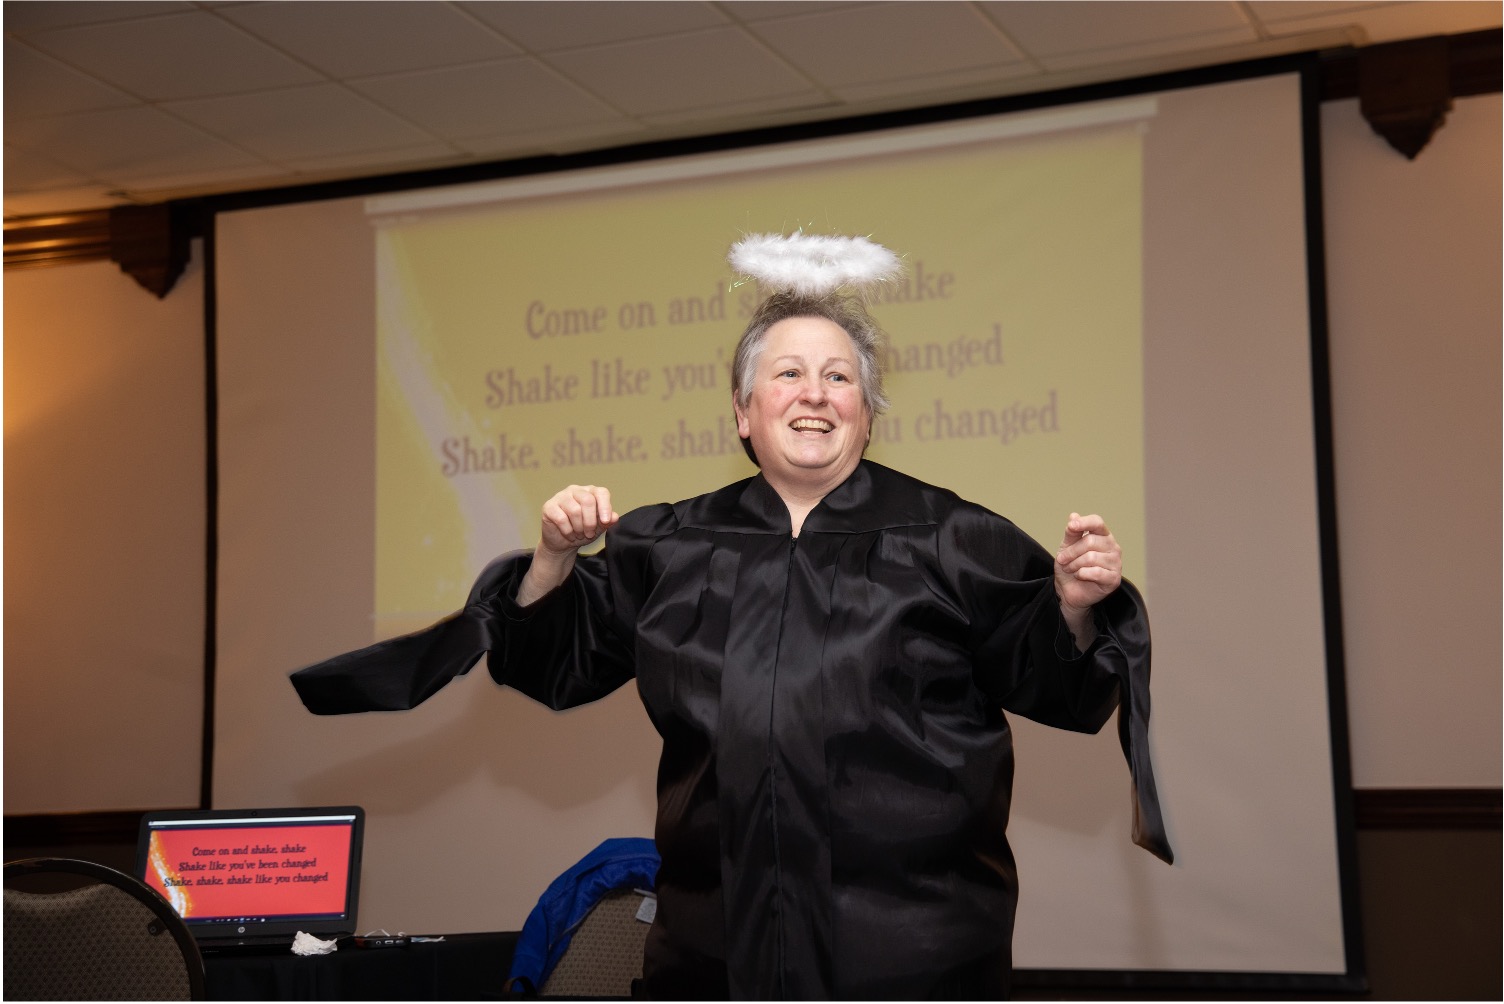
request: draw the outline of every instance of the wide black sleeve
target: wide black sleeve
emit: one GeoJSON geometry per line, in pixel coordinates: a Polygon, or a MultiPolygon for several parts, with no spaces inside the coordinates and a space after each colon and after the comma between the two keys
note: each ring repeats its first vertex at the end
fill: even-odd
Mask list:
{"type": "Polygon", "coordinates": [[[1174,862],[1159,803],[1148,738],[1151,649],[1147,611],[1141,594],[1128,580],[1092,609],[1097,637],[1085,652],[1079,651],[1061,613],[1053,584],[1053,557],[1019,529],[997,516],[978,524],[976,514],[965,514],[949,532],[952,541],[950,566],[963,568],[973,624],[980,628],[974,654],[978,685],[1001,708],[1051,727],[1097,733],[1117,708],[1119,740],[1130,770],[1134,793],[1133,841],[1169,863],[1174,862]]]}
{"type": "Polygon", "coordinates": [[[423,630],[384,641],[316,663],[291,674],[291,682],[308,711],[323,715],[412,709],[457,677],[466,673],[493,644],[502,626],[496,619],[497,600],[503,594],[514,595],[530,556],[522,551],[497,558],[486,567],[473,586],[463,609],[423,630]]]}
{"type": "Polygon", "coordinates": [[[581,557],[566,582],[528,608],[519,607],[514,598],[531,561],[531,552],[513,552],[490,563],[476,580],[463,609],[425,629],[334,657],[292,673],[291,680],[306,708],[317,715],[414,708],[458,676],[466,674],[485,653],[492,678],[559,710],[603,697],[633,677],[632,647],[636,612],[641,601],[649,552],[658,535],[667,531],[672,510],[665,506],[630,513],[607,536],[607,547],[598,554],[581,557]]]}
{"type": "Polygon", "coordinates": [[[652,548],[675,527],[672,507],[663,505],[634,510],[607,534],[605,549],[593,555],[580,557],[566,582],[525,609],[515,604],[516,589],[503,590],[494,603],[499,638],[489,649],[488,667],[494,680],[520,691],[551,708],[564,709],[601,698],[634,677],[637,615],[650,588],[652,548]]]}

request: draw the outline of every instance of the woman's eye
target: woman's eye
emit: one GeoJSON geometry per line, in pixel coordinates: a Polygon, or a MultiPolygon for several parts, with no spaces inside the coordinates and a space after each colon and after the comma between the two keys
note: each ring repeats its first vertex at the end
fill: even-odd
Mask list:
{"type": "Polygon", "coordinates": [[[798,377],[798,371],[790,369],[783,371],[779,374],[782,377],[798,377]]]}
{"type": "Polygon", "coordinates": [[[833,373],[828,376],[830,380],[838,382],[847,382],[847,375],[840,373],[833,373]]]}

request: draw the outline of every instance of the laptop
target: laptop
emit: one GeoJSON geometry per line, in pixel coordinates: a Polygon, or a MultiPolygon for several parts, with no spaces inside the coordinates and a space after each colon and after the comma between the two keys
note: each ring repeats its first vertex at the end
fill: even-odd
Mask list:
{"type": "Polygon", "coordinates": [[[163,896],[182,917],[203,951],[272,949],[290,945],[299,931],[328,941],[355,933],[365,814],[359,806],[309,808],[151,811],[143,816],[138,838],[136,876],[163,896]]]}

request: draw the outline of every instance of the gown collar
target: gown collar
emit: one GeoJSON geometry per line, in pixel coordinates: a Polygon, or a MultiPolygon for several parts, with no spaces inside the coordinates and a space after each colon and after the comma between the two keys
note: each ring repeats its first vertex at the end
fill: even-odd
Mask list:
{"type": "MultiPolygon", "coordinates": [[[[804,520],[803,532],[863,533],[903,526],[934,524],[936,519],[930,499],[938,490],[876,463],[863,459],[846,480],[826,495],[804,520]],[[926,492],[903,491],[905,484],[930,489],[926,492]]],[[[680,526],[723,532],[791,535],[792,531],[787,505],[761,473],[700,498],[680,503],[680,526]]]]}

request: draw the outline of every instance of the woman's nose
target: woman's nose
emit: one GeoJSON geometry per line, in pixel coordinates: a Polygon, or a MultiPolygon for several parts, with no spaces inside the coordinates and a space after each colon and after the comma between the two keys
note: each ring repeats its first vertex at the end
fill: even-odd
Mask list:
{"type": "Polygon", "coordinates": [[[825,400],[826,392],[824,381],[817,376],[812,376],[803,380],[801,388],[801,399],[813,403],[821,403],[825,400]]]}

